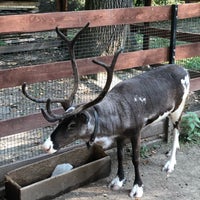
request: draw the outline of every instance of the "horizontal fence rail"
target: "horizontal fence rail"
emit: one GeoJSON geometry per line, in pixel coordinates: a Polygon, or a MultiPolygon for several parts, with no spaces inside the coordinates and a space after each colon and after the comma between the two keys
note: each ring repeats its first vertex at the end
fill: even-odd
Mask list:
{"type": "MultiPolygon", "coordinates": [[[[171,20],[171,6],[157,6],[155,7],[146,7],[128,8],[97,10],[86,11],[66,12],[58,12],[42,14],[30,14],[20,15],[4,16],[0,16],[0,34],[6,33],[33,32],[42,31],[53,30],[57,27],[62,28],[77,28],[82,27],[88,22],[90,22],[90,27],[95,27],[112,25],[129,24],[148,22],[171,20]]],[[[196,17],[199,17],[200,8],[200,4],[195,3],[193,4],[183,4],[179,6],[178,18],[181,19],[196,17]]]]}
{"type": "MultiPolygon", "coordinates": [[[[18,86],[23,84],[23,82],[34,83],[44,81],[53,80],[61,78],[70,77],[72,76],[71,64],[70,61],[61,61],[63,62],[50,63],[38,65],[20,67],[12,69],[0,70],[0,89],[5,88],[18,86]],[[54,70],[56,66],[56,70],[54,70]]],[[[116,70],[121,70],[151,64],[166,62],[169,60],[168,55],[168,48],[158,48],[156,49],[144,50],[140,51],[125,53],[120,55],[116,64],[116,70]]],[[[85,75],[92,74],[104,71],[103,69],[92,62],[93,59],[97,59],[102,61],[106,63],[110,63],[113,56],[101,56],[103,57],[98,57],[82,59],[77,59],[77,63],[79,70],[80,75],[85,75]]],[[[189,57],[199,56],[200,42],[197,43],[182,45],[176,47],[176,59],[179,60],[189,57]]]]}

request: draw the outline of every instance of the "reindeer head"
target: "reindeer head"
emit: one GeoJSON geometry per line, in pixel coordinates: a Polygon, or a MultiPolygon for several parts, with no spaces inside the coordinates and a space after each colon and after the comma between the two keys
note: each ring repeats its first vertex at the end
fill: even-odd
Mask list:
{"type": "Polygon", "coordinates": [[[89,144],[94,141],[94,138],[97,131],[98,121],[98,112],[92,107],[103,99],[107,93],[110,87],[112,80],[115,65],[118,57],[122,49],[116,52],[110,65],[106,65],[106,64],[96,60],[93,60],[93,62],[105,68],[107,73],[107,79],[104,87],[102,91],[97,98],[90,102],[83,104],[73,105],[73,101],[76,93],[78,89],[79,77],[76,60],[75,59],[74,46],[76,41],[79,36],[89,25],[88,22],[74,37],[72,40],[68,40],[66,36],[57,28],[56,29],[57,34],[67,43],[70,58],[73,71],[74,81],[74,86],[71,94],[68,98],[64,99],[38,99],[31,96],[27,93],[26,88],[26,82],[22,86],[22,91],[25,96],[29,99],[37,103],[46,103],[46,112],[43,108],[41,111],[45,119],[50,122],[54,122],[59,121],[59,123],[51,135],[45,142],[43,146],[45,150],[49,153],[53,153],[62,147],[74,141],[79,138],[90,138],[90,141],[86,144],[89,144]],[[59,115],[54,113],[51,109],[51,103],[60,103],[65,111],[63,114],[59,115]]]}

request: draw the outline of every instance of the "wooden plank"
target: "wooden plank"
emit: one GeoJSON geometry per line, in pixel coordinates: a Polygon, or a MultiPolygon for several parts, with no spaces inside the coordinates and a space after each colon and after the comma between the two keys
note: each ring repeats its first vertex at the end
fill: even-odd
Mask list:
{"type": "Polygon", "coordinates": [[[200,77],[196,77],[198,78],[192,78],[191,81],[190,90],[192,91],[196,91],[200,90],[200,77]]]}
{"type": "Polygon", "coordinates": [[[0,73],[0,89],[9,87],[13,87],[18,85],[22,85],[23,82],[32,83],[43,81],[53,80],[66,77],[71,77],[72,75],[71,67],[70,66],[70,62],[66,61],[68,62],[61,62],[49,63],[40,65],[36,65],[28,67],[20,67],[11,69],[1,70],[0,73]]]}
{"type": "MultiPolygon", "coordinates": [[[[158,6],[154,7],[147,7],[129,8],[111,9],[93,10],[87,11],[65,12],[60,12],[37,14],[14,15],[8,16],[0,16],[0,33],[6,33],[31,32],[53,30],[57,26],[60,28],[69,28],[82,27],[88,22],[90,22],[90,27],[105,26],[110,25],[125,24],[129,24],[145,22],[161,21],[170,19],[171,11],[171,6],[158,6]]],[[[192,4],[187,4],[179,5],[179,10],[178,15],[179,19],[194,17],[198,17],[200,10],[200,4],[196,3],[192,4]]]]}
{"type": "MultiPolygon", "coordinates": [[[[12,69],[0,70],[0,89],[22,85],[23,82],[32,83],[38,82],[58,79],[60,78],[71,77],[72,75],[71,65],[69,61],[63,61],[65,62],[46,63],[48,64],[37,65],[24,67],[20,67],[12,69]]],[[[125,53],[121,54],[116,65],[116,70],[124,69],[141,66],[144,66],[148,64],[152,64],[166,62],[168,59],[168,48],[157,48],[159,49],[154,49],[125,53]]],[[[176,60],[180,60],[186,58],[197,56],[199,56],[200,42],[199,43],[180,45],[176,47],[176,60]]],[[[103,69],[91,62],[93,58],[88,58],[84,59],[78,59],[77,62],[79,67],[79,71],[80,75],[85,75],[97,73],[103,71],[103,69]]],[[[108,56],[104,57],[97,57],[96,59],[100,60],[106,63],[110,63],[112,59],[112,56],[108,56]]]]}
{"type": "MultiPolygon", "coordinates": [[[[70,77],[72,76],[71,63],[68,61],[61,62],[57,62],[31,66],[21,67],[16,68],[12,69],[0,70],[0,89],[22,85],[23,82],[32,83],[44,81],[53,80],[61,78],[70,77]]],[[[124,53],[119,56],[118,61],[116,65],[116,70],[131,68],[140,66],[144,66],[148,64],[152,64],[164,62],[168,60],[168,48],[160,48],[156,49],[151,49],[149,50],[124,53]]],[[[92,62],[92,58],[87,58],[83,59],[77,59],[77,63],[79,68],[79,74],[84,75],[93,74],[104,71],[103,68],[98,66],[92,62]]],[[[104,57],[96,57],[94,58],[102,61],[106,63],[111,63],[113,56],[106,56],[104,57]]]]}
{"type": "Polygon", "coordinates": [[[146,139],[150,137],[153,137],[157,135],[157,136],[162,135],[164,136],[165,132],[166,132],[165,127],[165,120],[161,120],[163,121],[160,121],[156,123],[154,123],[144,128],[141,133],[141,139],[146,139]]]}
{"type": "MultiPolygon", "coordinates": [[[[171,11],[171,6],[157,6],[155,7],[149,7],[127,8],[113,9],[93,10],[87,11],[65,12],[59,12],[40,14],[13,15],[9,16],[0,16],[0,32],[3,33],[31,32],[41,31],[52,30],[57,26],[60,28],[69,28],[82,27],[88,22],[90,22],[90,27],[104,26],[108,25],[125,24],[129,24],[145,22],[161,21],[170,19],[171,11]],[[15,26],[17,22],[18,26],[15,26]]],[[[198,17],[200,12],[200,4],[196,3],[192,4],[185,4],[179,5],[179,10],[178,15],[179,19],[194,17],[198,17]]]]}
{"type": "Polygon", "coordinates": [[[27,116],[10,119],[1,121],[0,122],[1,129],[0,130],[0,137],[3,137],[27,131],[42,127],[46,127],[46,126],[50,125],[43,117],[41,113],[34,113],[36,114],[27,115],[27,116]],[[33,122],[34,120],[34,124],[33,122]]]}
{"type": "Polygon", "coordinates": [[[199,52],[200,46],[200,42],[191,44],[180,45],[176,46],[176,58],[174,59],[179,60],[192,57],[199,56],[200,56],[200,50],[199,52]]]}
{"type": "Polygon", "coordinates": [[[130,24],[144,22],[148,22],[168,20],[170,19],[171,10],[171,6],[157,6],[155,7],[147,7],[129,8],[111,9],[93,10],[87,11],[65,12],[60,12],[37,14],[14,15],[10,16],[0,16],[0,32],[6,34],[4,33],[32,32],[52,30],[57,26],[60,28],[73,28],[82,27],[88,22],[90,22],[90,27],[104,26],[111,25],[130,24]]]}
{"type": "Polygon", "coordinates": [[[190,18],[199,17],[200,15],[200,3],[192,3],[190,4],[182,4],[178,5],[178,19],[183,19],[190,18]]]}
{"type": "MultiPolygon", "coordinates": [[[[0,89],[22,85],[23,82],[32,83],[44,81],[53,80],[61,78],[70,77],[72,76],[71,63],[68,61],[64,61],[62,62],[57,62],[31,66],[14,68],[15,69],[0,70],[0,89]]],[[[153,64],[160,63],[168,61],[168,48],[159,48],[157,49],[152,49],[148,50],[125,53],[121,54],[116,65],[116,70],[132,68],[133,67],[144,66],[149,64],[153,64]]],[[[200,50],[200,42],[196,43],[176,46],[176,60],[179,60],[200,55],[199,48],[200,50]]],[[[93,74],[104,71],[105,70],[91,62],[93,58],[88,58],[84,59],[78,59],[77,62],[79,67],[79,71],[80,75],[84,75],[93,74]]],[[[102,61],[106,63],[110,63],[112,59],[112,56],[107,56],[103,57],[98,57],[94,58],[102,61]]]]}
{"type": "Polygon", "coordinates": [[[60,40],[55,39],[52,43],[52,41],[44,41],[39,43],[39,42],[30,43],[26,44],[21,44],[19,43],[6,46],[0,46],[0,54],[7,53],[23,52],[28,51],[40,50],[44,49],[48,49],[54,47],[58,47],[62,45],[62,41],[60,40]]]}

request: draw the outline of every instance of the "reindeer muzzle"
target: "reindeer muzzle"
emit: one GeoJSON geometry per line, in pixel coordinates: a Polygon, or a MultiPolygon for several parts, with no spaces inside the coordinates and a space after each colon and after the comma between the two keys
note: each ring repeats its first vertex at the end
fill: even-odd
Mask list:
{"type": "Polygon", "coordinates": [[[45,151],[46,152],[50,154],[55,153],[57,150],[53,148],[53,143],[50,138],[50,137],[44,142],[43,147],[43,148],[45,151]]]}

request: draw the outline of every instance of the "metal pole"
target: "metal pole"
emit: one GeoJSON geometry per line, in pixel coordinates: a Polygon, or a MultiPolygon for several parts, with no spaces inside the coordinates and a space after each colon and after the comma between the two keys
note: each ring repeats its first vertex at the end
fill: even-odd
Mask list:
{"type": "MultiPolygon", "coordinates": [[[[150,43],[150,36],[148,34],[144,34],[143,37],[143,50],[145,50],[149,49],[150,43]]],[[[144,6],[151,6],[152,2],[152,0],[145,0],[144,2],[144,6]]],[[[147,29],[148,31],[149,23],[150,22],[144,22],[145,29],[146,27],[147,29]]]]}
{"type": "Polygon", "coordinates": [[[178,5],[172,5],[172,9],[171,22],[171,32],[170,41],[169,56],[169,62],[170,64],[174,64],[175,60],[175,56],[176,42],[176,33],[177,27],[178,11],[178,5]]]}

